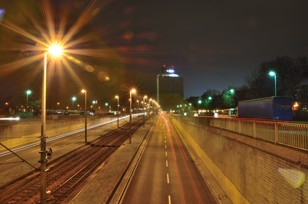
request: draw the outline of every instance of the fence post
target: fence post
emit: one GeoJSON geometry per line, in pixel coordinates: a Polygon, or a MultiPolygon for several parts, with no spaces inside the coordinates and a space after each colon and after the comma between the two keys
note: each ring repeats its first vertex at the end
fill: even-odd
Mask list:
{"type": "Polygon", "coordinates": [[[256,138],[257,137],[256,132],[256,123],[257,122],[253,121],[253,138],[256,138]]]}
{"type": "Polygon", "coordinates": [[[238,133],[241,134],[241,123],[239,119],[238,122],[238,133]]]}
{"type": "Polygon", "coordinates": [[[278,126],[276,121],[275,123],[274,135],[275,137],[275,144],[279,143],[278,142],[278,126]]]}

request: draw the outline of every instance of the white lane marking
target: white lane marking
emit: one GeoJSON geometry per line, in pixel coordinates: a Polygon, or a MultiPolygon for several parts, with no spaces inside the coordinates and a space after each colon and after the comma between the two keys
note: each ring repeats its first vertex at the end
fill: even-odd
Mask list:
{"type": "Polygon", "coordinates": [[[168,160],[166,160],[166,167],[168,167],[168,160]]]}
{"type": "Polygon", "coordinates": [[[168,195],[168,204],[171,204],[171,197],[172,196],[168,195]]]}
{"type": "Polygon", "coordinates": [[[165,152],[166,158],[168,155],[167,151],[166,150],[165,152]]]}
{"type": "Polygon", "coordinates": [[[167,149],[167,145],[165,145],[165,149],[167,149]]]}
{"type": "Polygon", "coordinates": [[[171,183],[170,182],[169,178],[169,174],[167,172],[167,184],[171,183]]]}

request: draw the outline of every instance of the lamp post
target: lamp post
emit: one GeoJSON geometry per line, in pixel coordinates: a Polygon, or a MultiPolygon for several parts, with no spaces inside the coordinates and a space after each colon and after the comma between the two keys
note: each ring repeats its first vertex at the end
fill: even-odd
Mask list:
{"type": "Polygon", "coordinates": [[[39,160],[40,166],[40,199],[42,204],[47,202],[46,188],[47,184],[46,179],[46,174],[48,170],[46,167],[47,167],[47,162],[46,141],[46,97],[47,67],[47,56],[48,52],[52,55],[56,57],[61,55],[63,50],[62,49],[59,45],[51,45],[47,53],[47,50],[44,54],[44,63],[43,74],[42,89],[41,110],[41,127],[40,148],[40,162],[39,160]]]}
{"type": "Polygon", "coordinates": [[[30,94],[31,96],[32,92],[29,88],[28,90],[26,90],[25,94],[26,92],[26,104],[28,107],[28,98],[30,94]]]}
{"type": "Polygon", "coordinates": [[[232,107],[235,103],[234,94],[235,96],[235,91],[232,87],[230,90],[231,98],[230,106],[232,107]]]}
{"type": "Polygon", "coordinates": [[[136,89],[134,88],[130,90],[130,100],[129,98],[130,102],[130,124],[132,120],[132,94],[136,94],[136,89]]]}
{"type": "Polygon", "coordinates": [[[146,95],[144,95],[143,100],[143,112],[144,110],[143,115],[143,127],[145,124],[145,114],[147,113],[146,106],[146,99],[149,97],[146,95]]]}
{"type": "Polygon", "coordinates": [[[84,101],[85,99],[84,106],[84,115],[85,129],[85,143],[87,143],[87,91],[84,89],[82,89],[81,92],[84,93],[85,98],[84,101]]]}
{"type": "Polygon", "coordinates": [[[130,90],[130,100],[129,98],[130,104],[130,122],[129,137],[129,143],[131,143],[131,133],[132,129],[131,131],[132,123],[132,94],[136,94],[136,92],[137,92],[135,88],[134,88],[130,90]]]}
{"type": "Polygon", "coordinates": [[[70,99],[72,99],[72,109],[74,109],[74,102],[78,99],[74,96],[70,99]]]}
{"type": "Polygon", "coordinates": [[[146,94],[143,98],[143,103],[145,107],[146,104],[146,100],[148,97],[146,94]]]}
{"type": "Polygon", "coordinates": [[[276,72],[275,71],[271,71],[267,74],[269,74],[269,76],[274,77],[274,96],[277,96],[276,82],[276,72]]]}
{"type": "Polygon", "coordinates": [[[117,126],[119,129],[119,96],[117,95],[116,94],[115,99],[117,99],[117,126]]]}

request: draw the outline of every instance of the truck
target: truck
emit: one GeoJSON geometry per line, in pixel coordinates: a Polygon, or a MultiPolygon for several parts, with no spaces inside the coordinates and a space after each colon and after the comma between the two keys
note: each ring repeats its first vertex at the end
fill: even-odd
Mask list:
{"type": "Polygon", "coordinates": [[[273,96],[271,97],[261,98],[249,100],[239,101],[238,104],[238,117],[241,118],[258,118],[262,119],[283,120],[292,120],[292,98],[290,97],[277,96],[273,96]]]}

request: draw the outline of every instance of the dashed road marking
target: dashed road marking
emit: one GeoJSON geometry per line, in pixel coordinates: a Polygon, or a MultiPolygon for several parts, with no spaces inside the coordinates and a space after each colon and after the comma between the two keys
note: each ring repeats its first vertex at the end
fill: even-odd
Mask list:
{"type": "Polygon", "coordinates": [[[171,204],[171,197],[172,196],[168,195],[168,204],[171,204]]]}
{"type": "Polygon", "coordinates": [[[167,184],[171,183],[170,182],[169,177],[169,173],[167,173],[167,184]]]}
{"type": "Polygon", "coordinates": [[[168,166],[168,160],[166,160],[166,166],[168,169],[169,164],[168,166]]]}

